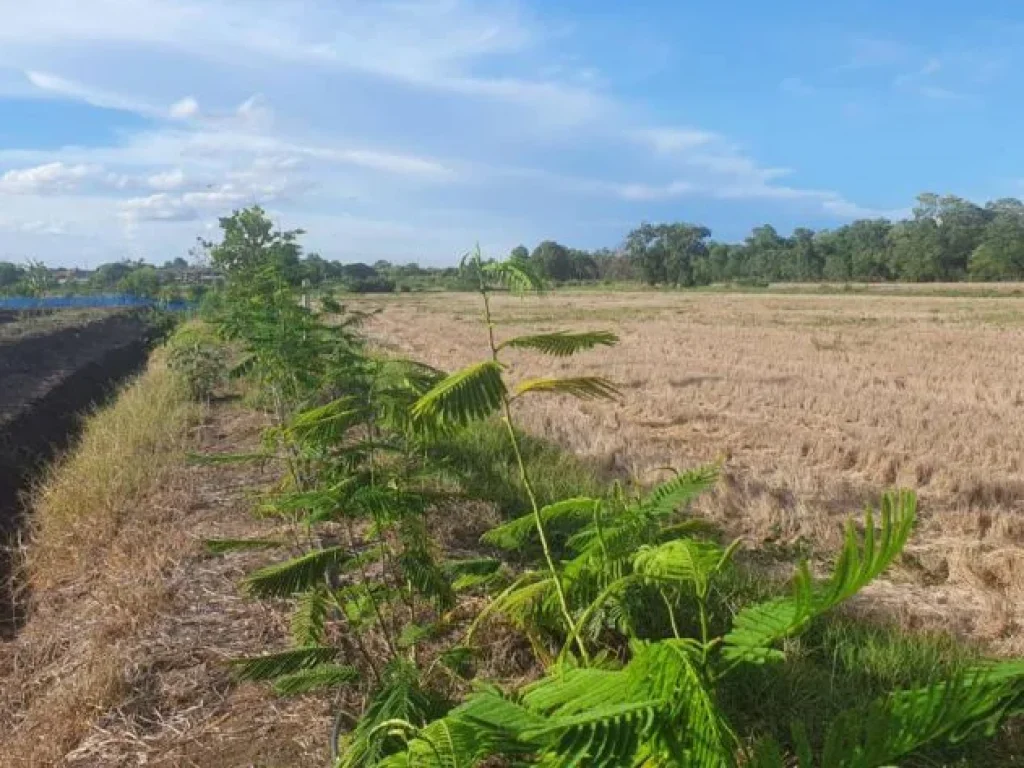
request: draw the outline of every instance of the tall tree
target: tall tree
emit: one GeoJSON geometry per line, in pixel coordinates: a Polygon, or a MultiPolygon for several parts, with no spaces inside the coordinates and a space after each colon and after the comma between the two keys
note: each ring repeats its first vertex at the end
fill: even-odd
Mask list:
{"type": "Polygon", "coordinates": [[[539,272],[550,280],[559,281],[569,280],[573,278],[573,268],[572,259],[568,248],[554,241],[547,240],[540,243],[529,257],[539,272]]]}
{"type": "Polygon", "coordinates": [[[711,233],[707,227],[683,223],[653,225],[645,222],[627,236],[626,250],[642,272],[644,280],[650,284],[694,285],[694,260],[707,256],[707,240],[711,233]]]}
{"type": "Polygon", "coordinates": [[[227,273],[254,273],[263,268],[273,268],[283,279],[296,285],[303,277],[300,263],[301,247],[297,240],[305,232],[300,229],[285,231],[275,229],[273,223],[260,206],[253,207],[237,211],[228,217],[221,218],[222,240],[219,244],[208,244],[213,265],[227,273]]]}

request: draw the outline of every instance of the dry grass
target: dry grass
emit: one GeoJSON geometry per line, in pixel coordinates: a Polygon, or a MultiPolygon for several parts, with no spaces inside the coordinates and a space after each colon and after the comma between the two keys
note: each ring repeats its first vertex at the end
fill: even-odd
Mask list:
{"type": "Polygon", "coordinates": [[[161,354],[155,358],[145,373],[119,396],[115,406],[98,412],[90,417],[78,442],[63,461],[56,462],[39,486],[32,501],[34,530],[27,558],[28,576],[35,591],[44,592],[80,578],[94,568],[98,549],[106,548],[126,519],[136,517],[139,505],[149,492],[161,485],[169,470],[178,464],[189,438],[188,427],[198,416],[179,380],[168,372],[161,354]]]}
{"type": "Polygon", "coordinates": [[[225,660],[286,645],[286,607],[245,599],[237,589],[240,578],[273,554],[249,552],[217,559],[203,553],[202,538],[266,536],[268,524],[249,515],[251,495],[273,478],[256,465],[196,466],[185,462],[185,449],[227,453],[254,450],[264,426],[260,417],[223,403],[213,405],[201,420],[159,358],[112,406],[91,418],[77,447],[52,472],[38,493],[35,539],[27,548],[31,601],[30,618],[15,640],[0,647],[0,766],[224,766],[325,764],[330,715],[325,700],[313,696],[276,701],[264,686],[232,682],[225,660]]]}
{"type": "MultiPolygon", "coordinates": [[[[576,294],[531,298],[498,297],[495,303],[501,335],[569,328],[612,329],[622,337],[619,348],[592,352],[566,363],[524,354],[513,356],[513,376],[553,373],[605,374],[620,383],[624,396],[621,406],[538,399],[522,406],[523,425],[615,470],[652,482],[661,466],[682,467],[725,458],[726,482],[703,510],[749,541],[781,548],[831,547],[839,540],[840,520],[892,485],[916,488],[921,496],[922,524],[892,582],[872,588],[868,600],[912,624],[953,628],[1006,653],[1024,651],[1024,456],[1024,303],[1015,298],[917,296],[636,293],[576,294]]],[[[451,369],[481,357],[486,347],[476,297],[467,293],[364,299],[363,304],[385,307],[370,331],[405,354],[451,369]]]]}

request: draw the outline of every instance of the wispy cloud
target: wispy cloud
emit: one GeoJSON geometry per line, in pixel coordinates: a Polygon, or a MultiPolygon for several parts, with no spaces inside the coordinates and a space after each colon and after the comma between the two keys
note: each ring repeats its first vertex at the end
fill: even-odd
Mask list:
{"type": "MultiPolygon", "coordinates": [[[[664,123],[618,94],[594,64],[552,53],[557,35],[568,35],[513,1],[483,4],[464,0],[407,0],[369,4],[350,0],[279,0],[254,7],[243,0],[42,0],[46,8],[13,5],[0,26],[0,71],[20,71],[36,95],[143,115],[146,126],[93,145],[46,149],[13,146],[0,150],[0,208],[27,221],[48,221],[46,204],[71,233],[103,238],[119,248],[175,248],[229,207],[259,202],[302,225],[305,216],[322,225],[333,248],[391,250],[387,237],[406,248],[415,230],[435,251],[410,257],[442,257],[463,247],[467,229],[484,222],[471,237],[493,242],[526,239],[531,220],[549,215],[537,196],[565,205],[625,206],[631,211],[678,199],[762,200],[816,207],[823,215],[846,216],[860,210],[836,192],[800,188],[797,171],[761,162],[735,140],[698,122],[664,123]],[[615,158],[589,176],[564,159],[574,153],[615,158]],[[442,226],[435,214],[443,205],[470,224],[442,226]],[[493,166],[495,156],[523,169],[520,174],[493,166]],[[391,232],[377,242],[362,235],[391,232]],[[89,217],[64,210],[77,204],[89,217]],[[495,213],[480,216],[486,203],[495,213]]],[[[863,43],[851,59],[860,68],[886,58],[885,46],[863,43]]],[[[791,95],[812,93],[809,83],[791,77],[779,86],[791,95]]],[[[15,88],[0,77],[0,97],[15,88]]]]}

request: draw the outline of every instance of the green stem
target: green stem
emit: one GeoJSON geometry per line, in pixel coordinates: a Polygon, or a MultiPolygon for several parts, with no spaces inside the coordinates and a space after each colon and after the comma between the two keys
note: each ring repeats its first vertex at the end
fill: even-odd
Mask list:
{"type": "Polygon", "coordinates": [[[702,643],[702,659],[705,666],[707,666],[709,645],[709,634],[707,612],[705,602],[705,596],[698,595],[698,606],[702,643]]]}
{"type": "Polygon", "coordinates": [[[680,632],[676,620],[672,606],[665,592],[659,588],[658,591],[663,601],[667,611],[673,634],[676,640],[681,638],[680,632]]]}
{"type": "MultiPolygon", "coordinates": [[[[523,485],[531,505],[534,522],[547,566],[551,574],[561,610],[569,632],[571,640],[575,641],[584,662],[589,664],[589,655],[578,631],[569,608],[563,585],[552,555],[535,492],[527,470],[516,431],[508,397],[503,394],[502,399],[503,415],[508,434],[523,485]]],[[[498,364],[498,349],[494,335],[494,325],[491,312],[488,292],[481,269],[480,274],[480,290],[484,305],[484,317],[487,328],[492,360],[498,364]]]]}

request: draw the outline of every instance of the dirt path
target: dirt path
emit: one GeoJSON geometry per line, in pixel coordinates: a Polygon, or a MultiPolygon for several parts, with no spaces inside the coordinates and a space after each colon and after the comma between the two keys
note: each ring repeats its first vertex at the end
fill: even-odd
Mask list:
{"type": "MultiPolygon", "coordinates": [[[[245,573],[274,556],[258,552],[216,557],[204,553],[201,540],[211,537],[239,538],[269,534],[271,525],[250,516],[250,494],[274,480],[272,472],[247,464],[181,466],[133,523],[120,531],[91,583],[66,586],[59,594],[47,594],[17,640],[0,649],[0,766],[251,766],[326,765],[330,709],[324,698],[275,699],[264,686],[233,683],[226,669],[226,659],[285,647],[287,612],[241,596],[237,584],[245,573]]],[[[260,418],[233,405],[215,405],[193,436],[198,450],[213,453],[245,452],[258,445],[260,418]]]]}

